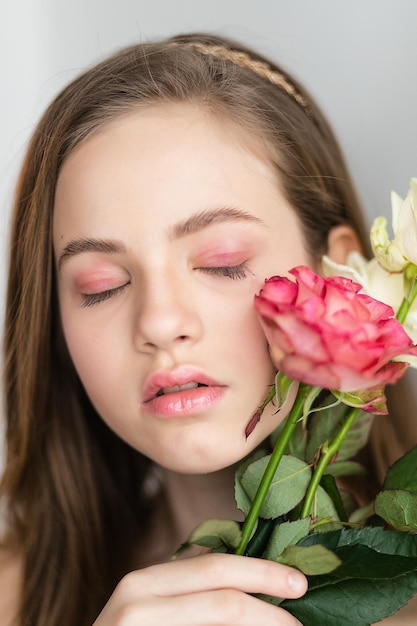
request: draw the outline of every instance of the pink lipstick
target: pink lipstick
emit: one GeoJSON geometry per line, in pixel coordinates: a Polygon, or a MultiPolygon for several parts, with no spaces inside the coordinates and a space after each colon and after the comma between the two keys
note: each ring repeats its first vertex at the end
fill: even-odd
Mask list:
{"type": "Polygon", "coordinates": [[[227,386],[197,370],[190,367],[182,367],[169,372],[157,372],[151,375],[145,383],[143,395],[143,407],[147,412],[159,417],[168,418],[194,415],[210,408],[221,399],[227,386]]]}

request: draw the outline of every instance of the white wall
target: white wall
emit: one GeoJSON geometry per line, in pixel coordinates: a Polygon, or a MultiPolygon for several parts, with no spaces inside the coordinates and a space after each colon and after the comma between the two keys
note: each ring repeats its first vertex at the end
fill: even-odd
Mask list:
{"type": "MultiPolygon", "coordinates": [[[[4,255],[10,202],[15,178],[27,139],[41,112],[55,93],[82,69],[116,49],[137,40],[192,30],[208,30],[238,38],[275,58],[292,71],[309,87],[331,119],[347,155],[370,219],[381,213],[390,214],[389,191],[394,188],[402,196],[407,192],[409,179],[417,174],[417,36],[417,2],[413,0],[208,0],[204,2],[184,0],[11,0],[4,3],[0,15],[0,244],[4,255]]],[[[4,261],[0,268],[0,297],[4,290],[4,261]]]]}

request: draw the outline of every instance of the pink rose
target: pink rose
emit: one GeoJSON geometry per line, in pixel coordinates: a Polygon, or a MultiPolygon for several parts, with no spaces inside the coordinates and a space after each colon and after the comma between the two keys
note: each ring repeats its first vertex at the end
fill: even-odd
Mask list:
{"type": "Polygon", "coordinates": [[[367,394],[362,406],[370,412],[378,400],[380,409],[385,384],[395,382],[405,371],[408,364],[392,360],[402,355],[409,354],[417,355],[417,348],[396,319],[392,307],[359,292],[362,286],[349,279],[342,277],[322,278],[306,267],[300,266],[289,271],[296,277],[296,283],[284,277],[275,276],[265,281],[265,286],[255,298],[255,306],[261,317],[261,321],[271,350],[271,355],[277,368],[289,377],[311,385],[337,391],[350,392],[375,389],[373,394],[367,394]]]}

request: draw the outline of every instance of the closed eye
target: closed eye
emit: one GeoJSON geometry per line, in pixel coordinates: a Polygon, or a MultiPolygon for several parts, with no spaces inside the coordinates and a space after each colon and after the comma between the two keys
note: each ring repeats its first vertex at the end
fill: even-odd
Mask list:
{"type": "Polygon", "coordinates": [[[246,278],[249,269],[246,263],[241,263],[243,264],[232,266],[204,267],[195,268],[207,274],[226,277],[235,280],[243,279],[246,278]]]}
{"type": "Polygon", "coordinates": [[[124,290],[130,283],[126,283],[115,288],[105,290],[100,292],[89,294],[82,294],[82,300],[83,298],[82,307],[87,308],[99,304],[116,296],[124,290]]]}

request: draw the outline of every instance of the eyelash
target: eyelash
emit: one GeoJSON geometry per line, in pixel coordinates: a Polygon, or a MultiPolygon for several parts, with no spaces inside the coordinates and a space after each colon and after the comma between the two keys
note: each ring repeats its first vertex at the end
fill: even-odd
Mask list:
{"type": "MultiPolygon", "coordinates": [[[[248,269],[246,263],[242,263],[242,264],[234,266],[207,267],[195,268],[207,274],[225,277],[234,280],[241,280],[246,278],[248,269]]],[[[88,308],[94,306],[114,297],[120,293],[127,287],[129,283],[125,284],[113,289],[109,289],[101,292],[90,294],[82,294],[83,302],[81,307],[88,308]]]]}
{"type": "Polygon", "coordinates": [[[240,280],[246,278],[248,269],[246,262],[235,266],[205,267],[199,268],[195,268],[205,273],[213,275],[226,277],[235,280],[240,280]]]}
{"type": "Polygon", "coordinates": [[[101,292],[90,294],[82,294],[83,300],[82,307],[87,308],[99,304],[104,301],[108,300],[122,292],[128,285],[129,283],[125,284],[115,288],[106,290],[101,292]]]}

